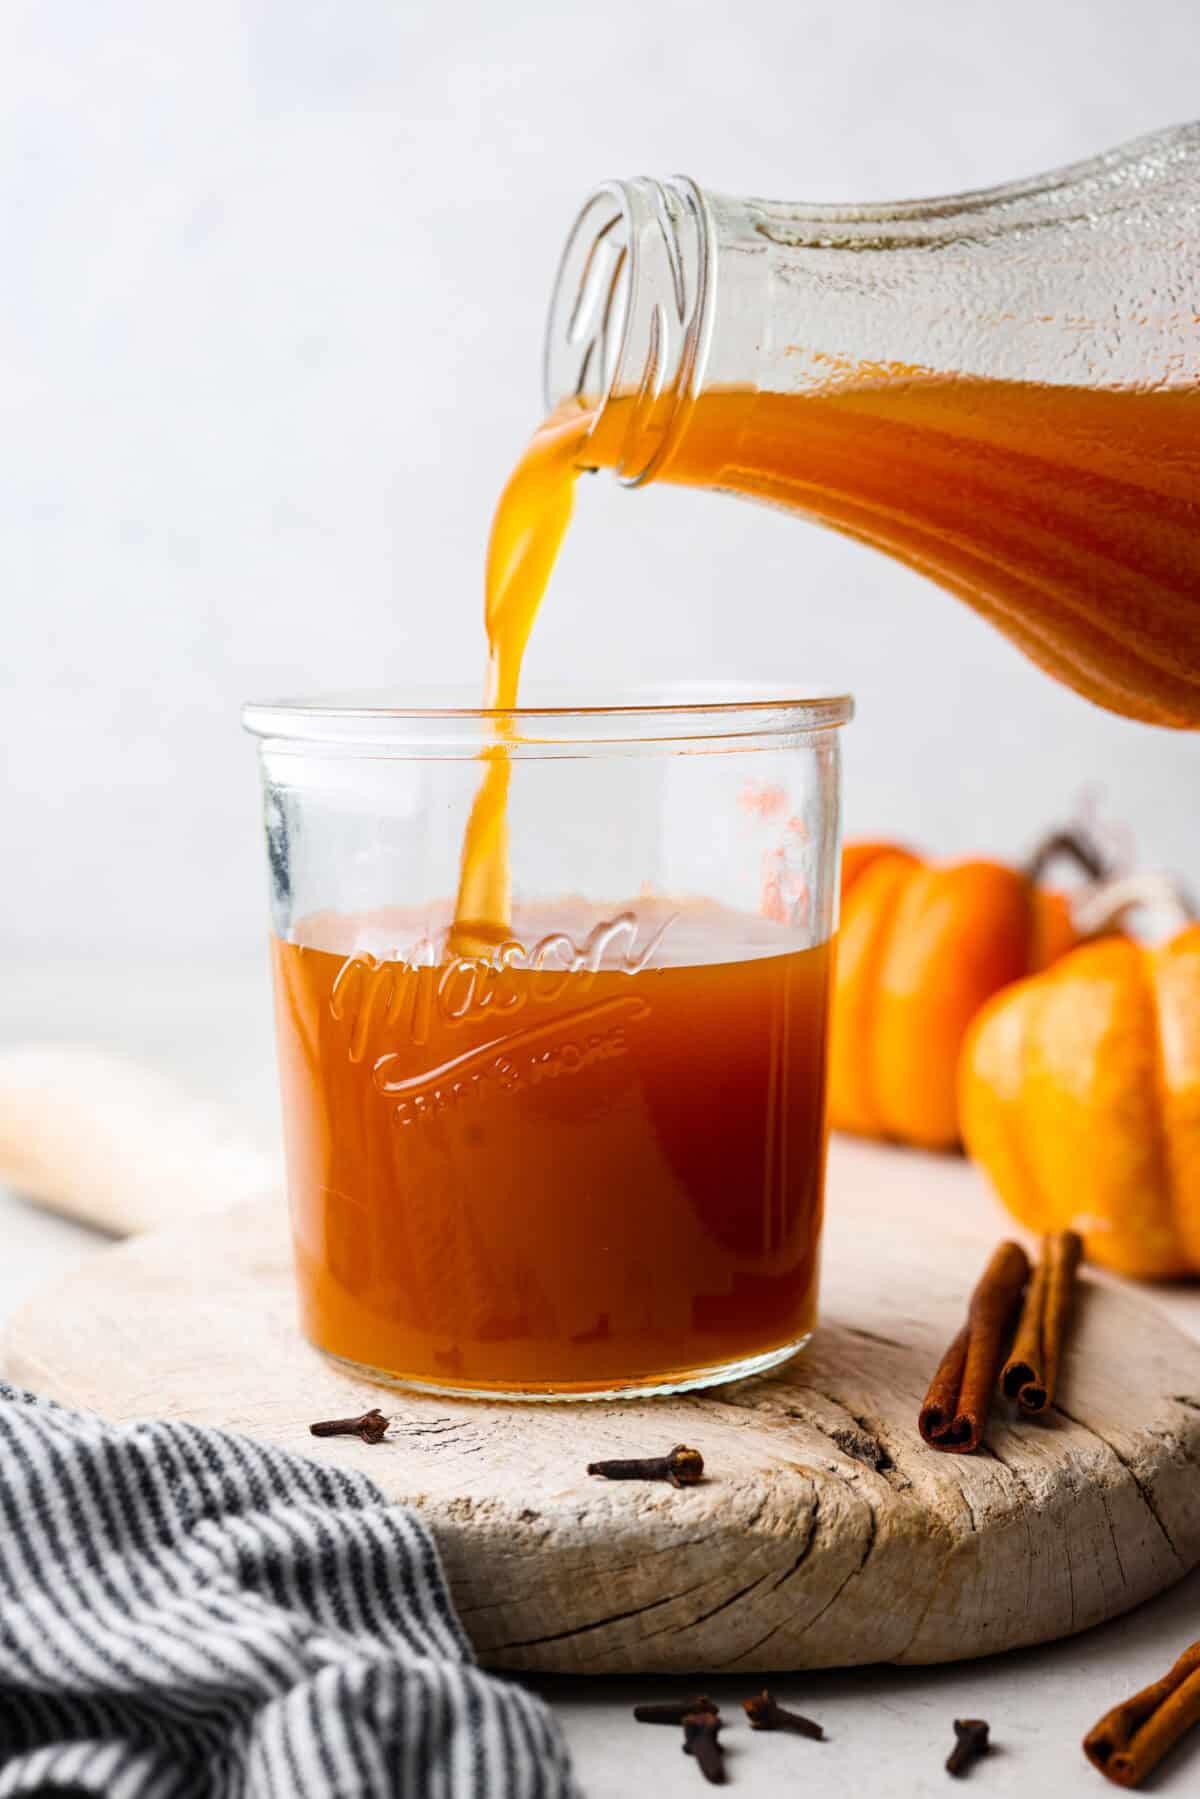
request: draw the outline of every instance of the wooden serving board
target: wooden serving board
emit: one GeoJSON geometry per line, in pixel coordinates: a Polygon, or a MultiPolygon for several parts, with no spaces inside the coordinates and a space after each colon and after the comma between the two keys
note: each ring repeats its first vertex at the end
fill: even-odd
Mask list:
{"type": "Polygon", "coordinates": [[[14,1320],[5,1350],[8,1375],[51,1397],[120,1419],[162,1413],[230,1427],[368,1471],[389,1498],[415,1506],[435,1531],[463,1619],[483,1659],[493,1666],[568,1672],[769,1670],[887,1661],[927,1664],[1063,1637],[1121,1612],[1170,1584],[1200,1561],[1200,1346],[1171,1325],[1142,1294],[1086,1280],[1064,1368],[1060,1406],[1045,1423],[994,1415],[986,1450],[971,1458],[933,1453],[917,1437],[917,1409],[932,1367],[962,1317],[966,1293],[1004,1224],[965,1164],[841,1143],[831,1158],[822,1324],[811,1348],[779,1374],[669,1400],[527,1406],[397,1394],[349,1377],[308,1348],[296,1331],[283,1203],[259,1197],[213,1219],[174,1225],[104,1251],[14,1320]],[[711,1477],[697,1488],[605,1483],[584,1473],[591,1458],[662,1451],[679,1440],[701,1447],[711,1477]],[[376,1447],[310,1438],[307,1423],[374,1404],[395,1415],[395,1439],[376,1447]]]}

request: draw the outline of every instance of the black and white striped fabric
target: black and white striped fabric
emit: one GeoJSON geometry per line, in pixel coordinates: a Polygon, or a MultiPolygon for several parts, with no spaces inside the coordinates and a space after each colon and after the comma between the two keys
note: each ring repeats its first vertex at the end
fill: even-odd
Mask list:
{"type": "Polygon", "coordinates": [[[478,1669],[452,1607],[432,1539],[414,1516],[386,1503],[369,1480],[224,1432],[171,1421],[111,1427],[0,1385],[0,1796],[82,1794],[114,1799],[386,1799],[573,1799],[576,1794],[562,1737],[541,1700],[478,1669]]]}

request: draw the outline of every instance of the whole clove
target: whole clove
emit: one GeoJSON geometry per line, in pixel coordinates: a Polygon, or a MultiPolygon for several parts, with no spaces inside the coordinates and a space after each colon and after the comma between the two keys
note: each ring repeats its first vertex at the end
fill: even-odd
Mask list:
{"type": "Polygon", "coordinates": [[[978,1719],[954,1720],[956,1743],[945,1764],[947,1772],[957,1777],[963,1777],[975,1762],[989,1751],[989,1726],[986,1721],[978,1719]]]}
{"type": "Polygon", "coordinates": [[[309,1428],[312,1435],[319,1438],[346,1437],[357,1437],[365,1443],[374,1445],[384,1441],[390,1421],[378,1408],[373,1408],[359,1417],[329,1420],[312,1423],[309,1428]]]}
{"type": "Polygon", "coordinates": [[[701,1452],[685,1445],[678,1445],[666,1455],[658,1457],[613,1459],[589,1463],[586,1473],[612,1480],[668,1481],[677,1488],[698,1483],[703,1476],[704,1464],[701,1452]]]}
{"type": "Polygon", "coordinates": [[[636,1721],[647,1723],[681,1726],[688,1715],[707,1713],[718,1716],[718,1705],[706,1696],[698,1695],[689,1699],[642,1703],[633,1707],[633,1715],[636,1721]]]}
{"type": "Polygon", "coordinates": [[[683,1751],[695,1758],[706,1780],[712,1784],[725,1784],[724,1752],[719,1740],[719,1733],[722,1726],[718,1713],[705,1710],[686,1715],[682,1721],[684,1738],[683,1751]]]}
{"type": "Polygon", "coordinates": [[[744,1701],[743,1707],[752,1729],[766,1731],[777,1730],[790,1731],[815,1741],[825,1741],[823,1728],[819,1724],[803,1715],[792,1711],[778,1704],[770,1692],[765,1689],[761,1693],[744,1701]]]}

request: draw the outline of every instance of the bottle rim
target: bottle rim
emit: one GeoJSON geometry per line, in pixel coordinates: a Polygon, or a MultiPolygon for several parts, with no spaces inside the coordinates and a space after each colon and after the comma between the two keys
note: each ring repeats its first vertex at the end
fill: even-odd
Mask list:
{"type": "Polygon", "coordinates": [[[714,222],[704,193],[688,176],[660,180],[646,177],[600,183],[586,198],[568,234],[553,285],[543,348],[543,394],[547,411],[578,404],[600,416],[616,394],[631,402],[614,471],[624,485],[644,485],[661,469],[682,432],[704,375],[714,315],[716,267],[714,222]]]}

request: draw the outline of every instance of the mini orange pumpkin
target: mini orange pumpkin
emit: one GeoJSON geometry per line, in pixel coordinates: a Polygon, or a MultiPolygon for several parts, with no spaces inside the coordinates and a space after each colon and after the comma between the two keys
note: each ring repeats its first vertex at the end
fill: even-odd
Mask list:
{"type": "Polygon", "coordinates": [[[1080,947],[1046,972],[1021,982],[986,1005],[969,1033],[961,1065],[960,1108],[967,1150],[988,1173],[1011,1213],[1038,1233],[1070,1226],[1084,1235],[1088,1258],[1122,1273],[1148,1278],[1200,1273],[1200,925],[1191,924],[1158,948],[1114,936],[1080,947]]]}
{"type": "MultiPolygon", "coordinates": [[[[1033,876],[991,860],[930,864],[893,843],[861,842],[847,845],[843,856],[843,890],[829,1070],[829,1118],[834,1129],[935,1149],[950,1149],[959,1142],[957,1068],[965,1034],[978,1009],[1001,988],[1049,964],[1078,942],[1066,895],[1042,890],[1033,876]]],[[[1065,847],[1056,838],[1048,848],[1065,847]]]]}

